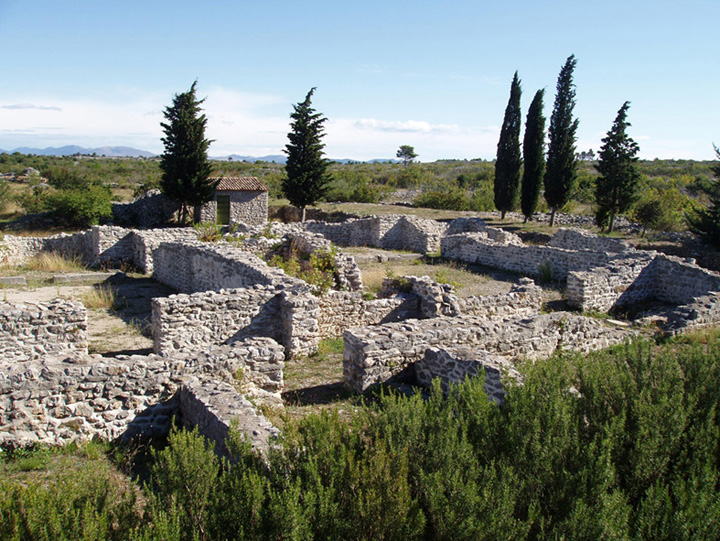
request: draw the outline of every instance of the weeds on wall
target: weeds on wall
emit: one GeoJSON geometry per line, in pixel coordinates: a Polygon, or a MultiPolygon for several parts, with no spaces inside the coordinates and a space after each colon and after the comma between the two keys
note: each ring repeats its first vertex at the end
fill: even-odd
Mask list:
{"type": "Polygon", "coordinates": [[[199,240],[203,242],[211,242],[215,243],[220,241],[223,237],[222,229],[221,225],[204,222],[198,222],[192,225],[197,234],[199,240]]]}
{"type": "Polygon", "coordinates": [[[267,259],[268,264],[281,269],[288,275],[302,279],[311,286],[315,294],[321,295],[337,285],[337,269],[335,261],[337,254],[337,248],[333,247],[329,249],[319,249],[310,254],[302,254],[292,248],[286,255],[277,254],[267,259]]]}

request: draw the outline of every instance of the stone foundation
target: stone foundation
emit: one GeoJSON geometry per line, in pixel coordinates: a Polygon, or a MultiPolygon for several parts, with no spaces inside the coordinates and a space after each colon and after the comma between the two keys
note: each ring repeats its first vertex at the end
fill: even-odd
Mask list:
{"type": "Polygon", "coordinates": [[[557,312],[524,319],[489,319],[472,316],[407,321],[347,330],[344,334],[345,346],[343,364],[344,380],[347,387],[361,393],[371,386],[386,381],[411,367],[425,356],[425,352],[429,347],[446,348],[464,347],[473,350],[500,355],[511,360],[526,358],[533,360],[547,357],[557,350],[563,348],[585,352],[606,347],[625,341],[636,333],[609,326],[598,320],[569,313],[557,312]]]}
{"type": "Polygon", "coordinates": [[[87,311],[81,303],[59,299],[46,303],[32,303],[16,304],[0,302],[0,364],[7,362],[39,359],[47,355],[76,352],[87,353],[88,344],[87,329],[87,311]]]}
{"type": "Polygon", "coordinates": [[[232,417],[241,416],[240,426],[246,428],[246,435],[259,448],[266,447],[270,436],[276,432],[249,404],[244,396],[234,389],[235,384],[249,395],[279,401],[282,388],[283,348],[270,339],[258,338],[239,343],[233,347],[221,347],[165,358],[154,356],[133,356],[114,359],[83,355],[47,355],[41,360],[4,363],[0,366],[0,446],[22,446],[34,443],[58,445],[100,437],[107,440],[164,434],[170,429],[172,419],[179,416],[186,425],[214,418],[215,422],[200,425],[201,433],[207,429],[211,438],[226,429],[232,417]]]}

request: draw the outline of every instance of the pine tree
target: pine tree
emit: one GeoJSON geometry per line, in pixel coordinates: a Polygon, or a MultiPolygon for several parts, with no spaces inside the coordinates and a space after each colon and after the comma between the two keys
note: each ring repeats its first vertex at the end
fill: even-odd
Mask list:
{"type": "Polygon", "coordinates": [[[602,140],[603,145],[599,151],[599,160],[596,168],[600,175],[596,181],[595,193],[597,208],[596,216],[598,225],[602,227],[608,224],[608,232],[612,232],[616,215],[623,212],[627,211],[637,198],[637,192],[640,175],[637,166],[639,146],[627,133],[627,128],[632,125],[627,121],[627,112],[631,103],[626,101],[619,110],[611,129],[602,140]]]}
{"type": "Polygon", "coordinates": [[[522,163],[519,138],[521,126],[521,87],[517,72],[515,72],[511,85],[510,97],[506,109],[499,139],[495,166],[494,197],[495,206],[501,213],[501,219],[505,218],[506,211],[512,210],[517,196],[520,178],[520,170],[522,163]]]}
{"type": "Polygon", "coordinates": [[[556,212],[568,202],[574,190],[576,182],[576,170],[575,145],[578,120],[572,118],[575,104],[575,87],[573,83],[573,72],[577,62],[573,54],[567,60],[558,77],[555,100],[549,128],[549,144],[546,171],[544,179],[545,193],[545,198],[551,210],[551,218],[550,225],[553,226],[556,212]]]}
{"type": "Polygon", "coordinates": [[[291,130],[288,134],[289,142],[284,150],[288,157],[285,168],[286,175],[282,182],[282,191],[291,204],[302,209],[302,220],[305,221],[305,210],[308,205],[312,205],[323,197],[328,191],[331,178],[327,172],[328,162],[323,156],[324,144],[320,141],[324,135],[324,123],[327,119],[311,107],[311,98],[316,88],[312,88],[308,93],[304,101],[293,106],[294,111],[291,115],[291,130]]]}
{"type": "Polygon", "coordinates": [[[528,112],[523,143],[523,155],[524,167],[521,185],[521,207],[526,221],[532,217],[537,208],[541,188],[545,171],[545,118],[543,114],[544,89],[540,89],[536,93],[530,106],[528,112]]]}
{"type": "Polygon", "coordinates": [[[196,80],[188,91],[174,96],[172,105],[166,108],[164,113],[167,123],[161,123],[165,136],[162,140],[165,146],[165,150],[161,157],[160,165],[162,170],[161,188],[164,194],[182,205],[182,224],[186,223],[189,206],[193,206],[195,211],[202,204],[213,198],[218,181],[209,181],[211,166],[207,154],[208,147],[212,141],[205,138],[207,119],[200,106],[205,100],[197,100],[196,95],[196,80]]]}
{"type": "MultiPolygon", "coordinates": [[[[716,177],[714,181],[710,181],[708,185],[701,188],[709,198],[709,203],[707,207],[699,210],[689,215],[687,219],[691,230],[700,235],[710,244],[720,247],[720,162],[718,162],[713,169],[716,177]]],[[[720,161],[720,148],[714,146],[716,156],[720,161]]]]}
{"type": "Polygon", "coordinates": [[[414,147],[409,145],[401,145],[399,149],[396,154],[396,158],[402,159],[404,167],[410,165],[413,161],[418,155],[414,152],[414,147]]]}

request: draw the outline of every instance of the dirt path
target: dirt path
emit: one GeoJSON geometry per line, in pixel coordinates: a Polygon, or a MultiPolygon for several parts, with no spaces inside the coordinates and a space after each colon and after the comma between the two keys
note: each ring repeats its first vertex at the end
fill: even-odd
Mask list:
{"type": "Polygon", "coordinates": [[[11,288],[6,287],[2,292],[2,300],[15,303],[24,302],[46,302],[59,298],[84,302],[93,291],[102,288],[107,288],[113,292],[115,301],[113,308],[88,308],[88,332],[90,352],[110,356],[122,354],[147,354],[152,352],[151,319],[151,298],[156,297],[163,297],[173,293],[172,290],[147,277],[128,275],[119,273],[97,284],[88,283],[76,285],[43,285],[35,287],[11,288]]]}

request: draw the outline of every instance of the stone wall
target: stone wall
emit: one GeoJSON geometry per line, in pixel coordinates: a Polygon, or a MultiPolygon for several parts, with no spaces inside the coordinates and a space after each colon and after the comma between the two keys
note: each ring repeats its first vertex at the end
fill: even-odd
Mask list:
{"type": "Polygon", "coordinates": [[[604,265],[623,255],[603,252],[569,250],[550,246],[538,246],[526,245],[515,235],[506,232],[500,233],[489,227],[487,231],[446,236],[442,239],[441,252],[442,256],[450,259],[497,268],[537,277],[544,273],[540,270],[548,265],[553,280],[564,281],[570,271],[583,271],[604,265]]]}
{"type": "Polygon", "coordinates": [[[305,222],[304,227],[308,230],[322,235],[340,246],[369,246],[392,250],[406,250],[423,253],[439,252],[440,240],[447,230],[447,224],[427,219],[406,215],[382,215],[336,223],[314,222],[305,222]]]}
{"type": "Polygon", "coordinates": [[[88,343],[87,332],[87,311],[81,303],[58,299],[45,303],[33,303],[13,304],[5,302],[0,302],[0,362],[9,362],[40,358],[46,355],[75,352],[87,352],[88,343]]]}
{"type": "Polygon", "coordinates": [[[655,301],[678,305],[677,309],[671,310],[669,329],[676,333],[682,314],[688,315],[690,327],[720,322],[715,315],[717,311],[714,307],[704,308],[707,303],[712,303],[715,298],[711,293],[720,291],[720,274],[701,268],[693,262],[662,254],[648,253],[645,257],[639,258],[618,259],[601,268],[596,268],[589,272],[570,272],[567,282],[567,296],[569,304],[584,311],[608,311],[617,307],[627,306],[642,302],[655,301]],[[704,301],[697,300],[704,297],[704,301]]]}
{"type": "Polygon", "coordinates": [[[500,404],[504,402],[505,392],[502,379],[511,378],[521,382],[521,376],[508,359],[501,356],[480,351],[473,351],[466,348],[443,349],[430,347],[425,350],[425,356],[414,365],[417,383],[427,388],[431,388],[433,379],[439,378],[443,390],[447,391],[450,385],[464,382],[468,378],[478,377],[484,369],[485,377],[485,390],[490,400],[500,404]]]}
{"type": "Polygon", "coordinates": [[[242,224],[253,225],[263,224],[267,222],[268,212],[268,191],[217,191],[213,200],[206,203],[200,208],[199,218],[201,222],[217,223],[217,196],[229,196],[230,202],[230,208],[229,223],[234,224],[238,223],[242,224]]]}
{"type": "Polygon", "coordinates": [[[256,285],[274,285],[282,283],[288,286],[304,286],[303,281],[286,275],[282,270],[269,266],[257,257],[229,244],[212,244],[188,241],[163,243],[153,250],[153,278],[183,293],[191,293],[205,291],[218,291],[222,289],[249,287],[256,285]]]}
{"type": "Polygon", "coordinates": [[[166,355],[180,351],[189,351],[221,344],[228,344],[250,336],[266,336],[282,342],[283,333],[279,290],[272,286],[257,285],[252,287],[226,290],[219,292],[212,291],[190,294],[172,295],[168,297],[152,299],[152,328],[155,353],[166,355]]]}
{"type": "Polygon", "coordinates": [[[590,271],[571,271],[568,275],[566,285],[566,296],[568,305],[586,312],[591,311],[608,312],[615,306],[644,302],[652,297],[654,288],[651,271],[652,259],[648,257],[615,260],[604,266],[594,268],[590,271]]]}
{"type": "Polygon", "coordinates": [[[143,272],[147,274],[152,274],[154,270],[154,261],[153,256],[154,252],[162,243],[183,242],[188,242],[197,241],[197,232],[192,228],[169,228],[165,229],[160,229],[140,231],[134,231],[132,236],[133,248],[133,263],[143,272]]]}
{"type": "Polygon", "coordinates": [[[148,228],[157,227],[169,222],[179,210],[179,205],[163,194],[158,189],[151,190],[129,202],[112,202],[113,224],[128,227],[148,228]]]}
{"type": "Polygon", "coordinates": [[[166,358],[154,356],[127,356],[115,359],[83,355],[46,356],[41,360],[0,364],[0,446],[18,446],[41,442],[54,445],[90,439],[96,436],[109,440],[168,433],[173,418],[179,415],[183,422],[190,425],[200,422],[201,433],[208,427],[210,438],[227,429],[231,416],[241,416],[240,425],[255,446],[263,448],[276,431],[249,405],[243,395],[233,391],[231,384],[239,385],[242,390],[278,397],[282,387],[283,349],[270,339],[257,338],[239,343],[232,347],[224,346],[166,358]],[[217,421],[208,422],[213,416],[217,421]]]}
{"type": "MultiPolygon", "coordinates": [[[[362,276],[360,269],[352,256],[344,254],[336,249],[334,257],[336,288],[352,291],[360,291],[363,289],[362,276]]],[[[321,235],[308,232],[289,234],[291,245],[291,250],[310,255],[319,250],[331,252],[333,250],[333,246],[331,242],[321,235]]]]}
{"type": "Polygon", "coordinates": [[[541,312],[543,300],[542,289],[530,278],[521,278],[516,286],[515,284],[508,293],[490,296],[471,296],[459,299],[460,314],[476,316],[487,318],[519,318],[528,317],[541,312]]]}
{"type": "Polygon", "coordinates": [[[586,230],[574,228],[560,228],[552,237],[548,243],[548,246],[570,250],[583,251],[610,252],[624,252],[630,250],[631,246],[625,241],[607,237],[602,237],[586,230]]]}
{"type": "Polygon", "coordinates": [[[606,325],[599,320],[561,312],[535,316],[531,318],[506,320],[498,318],[489,319],[475,316],[463,316],[455,318],[439,318],[407,321],[347,330],[344,334],[344,350],[343,369],[345,385],[359,393],[371,386],[385,381],[411,368],[413,364],[421,360],[429,347],[446,348],[463,347],[478,351],[501,355],[511,360],[523,357],[533,360],[548,357],[560,347],[585,352],[620,343],[636,333],[606,325]]]}
{"type": "Polygon", "coordinates": [[[134,255],[133,242],[131,230],[114,226],[94,226],[87,230],[73,234],[62,234],[45,237],[17,237],[6,234],[0,243],[0,257],[5,264],[16,266],[22,265],[37,255],[43,252],[51,252],[60,254],[71,258],[75,257],[89,265],[109,264],[114,265],[124,262],[132,262],[134,255]]]}
{"type": "Polygon", "coordinates": [[[391,298],[364,300],[359,292],[330,291],[320,298],[318,321],[320,339],[340,337],[347,328],[379,324],[419,317],[419,300],[416,295],[408,294],[400,294],[391,298]]]}

